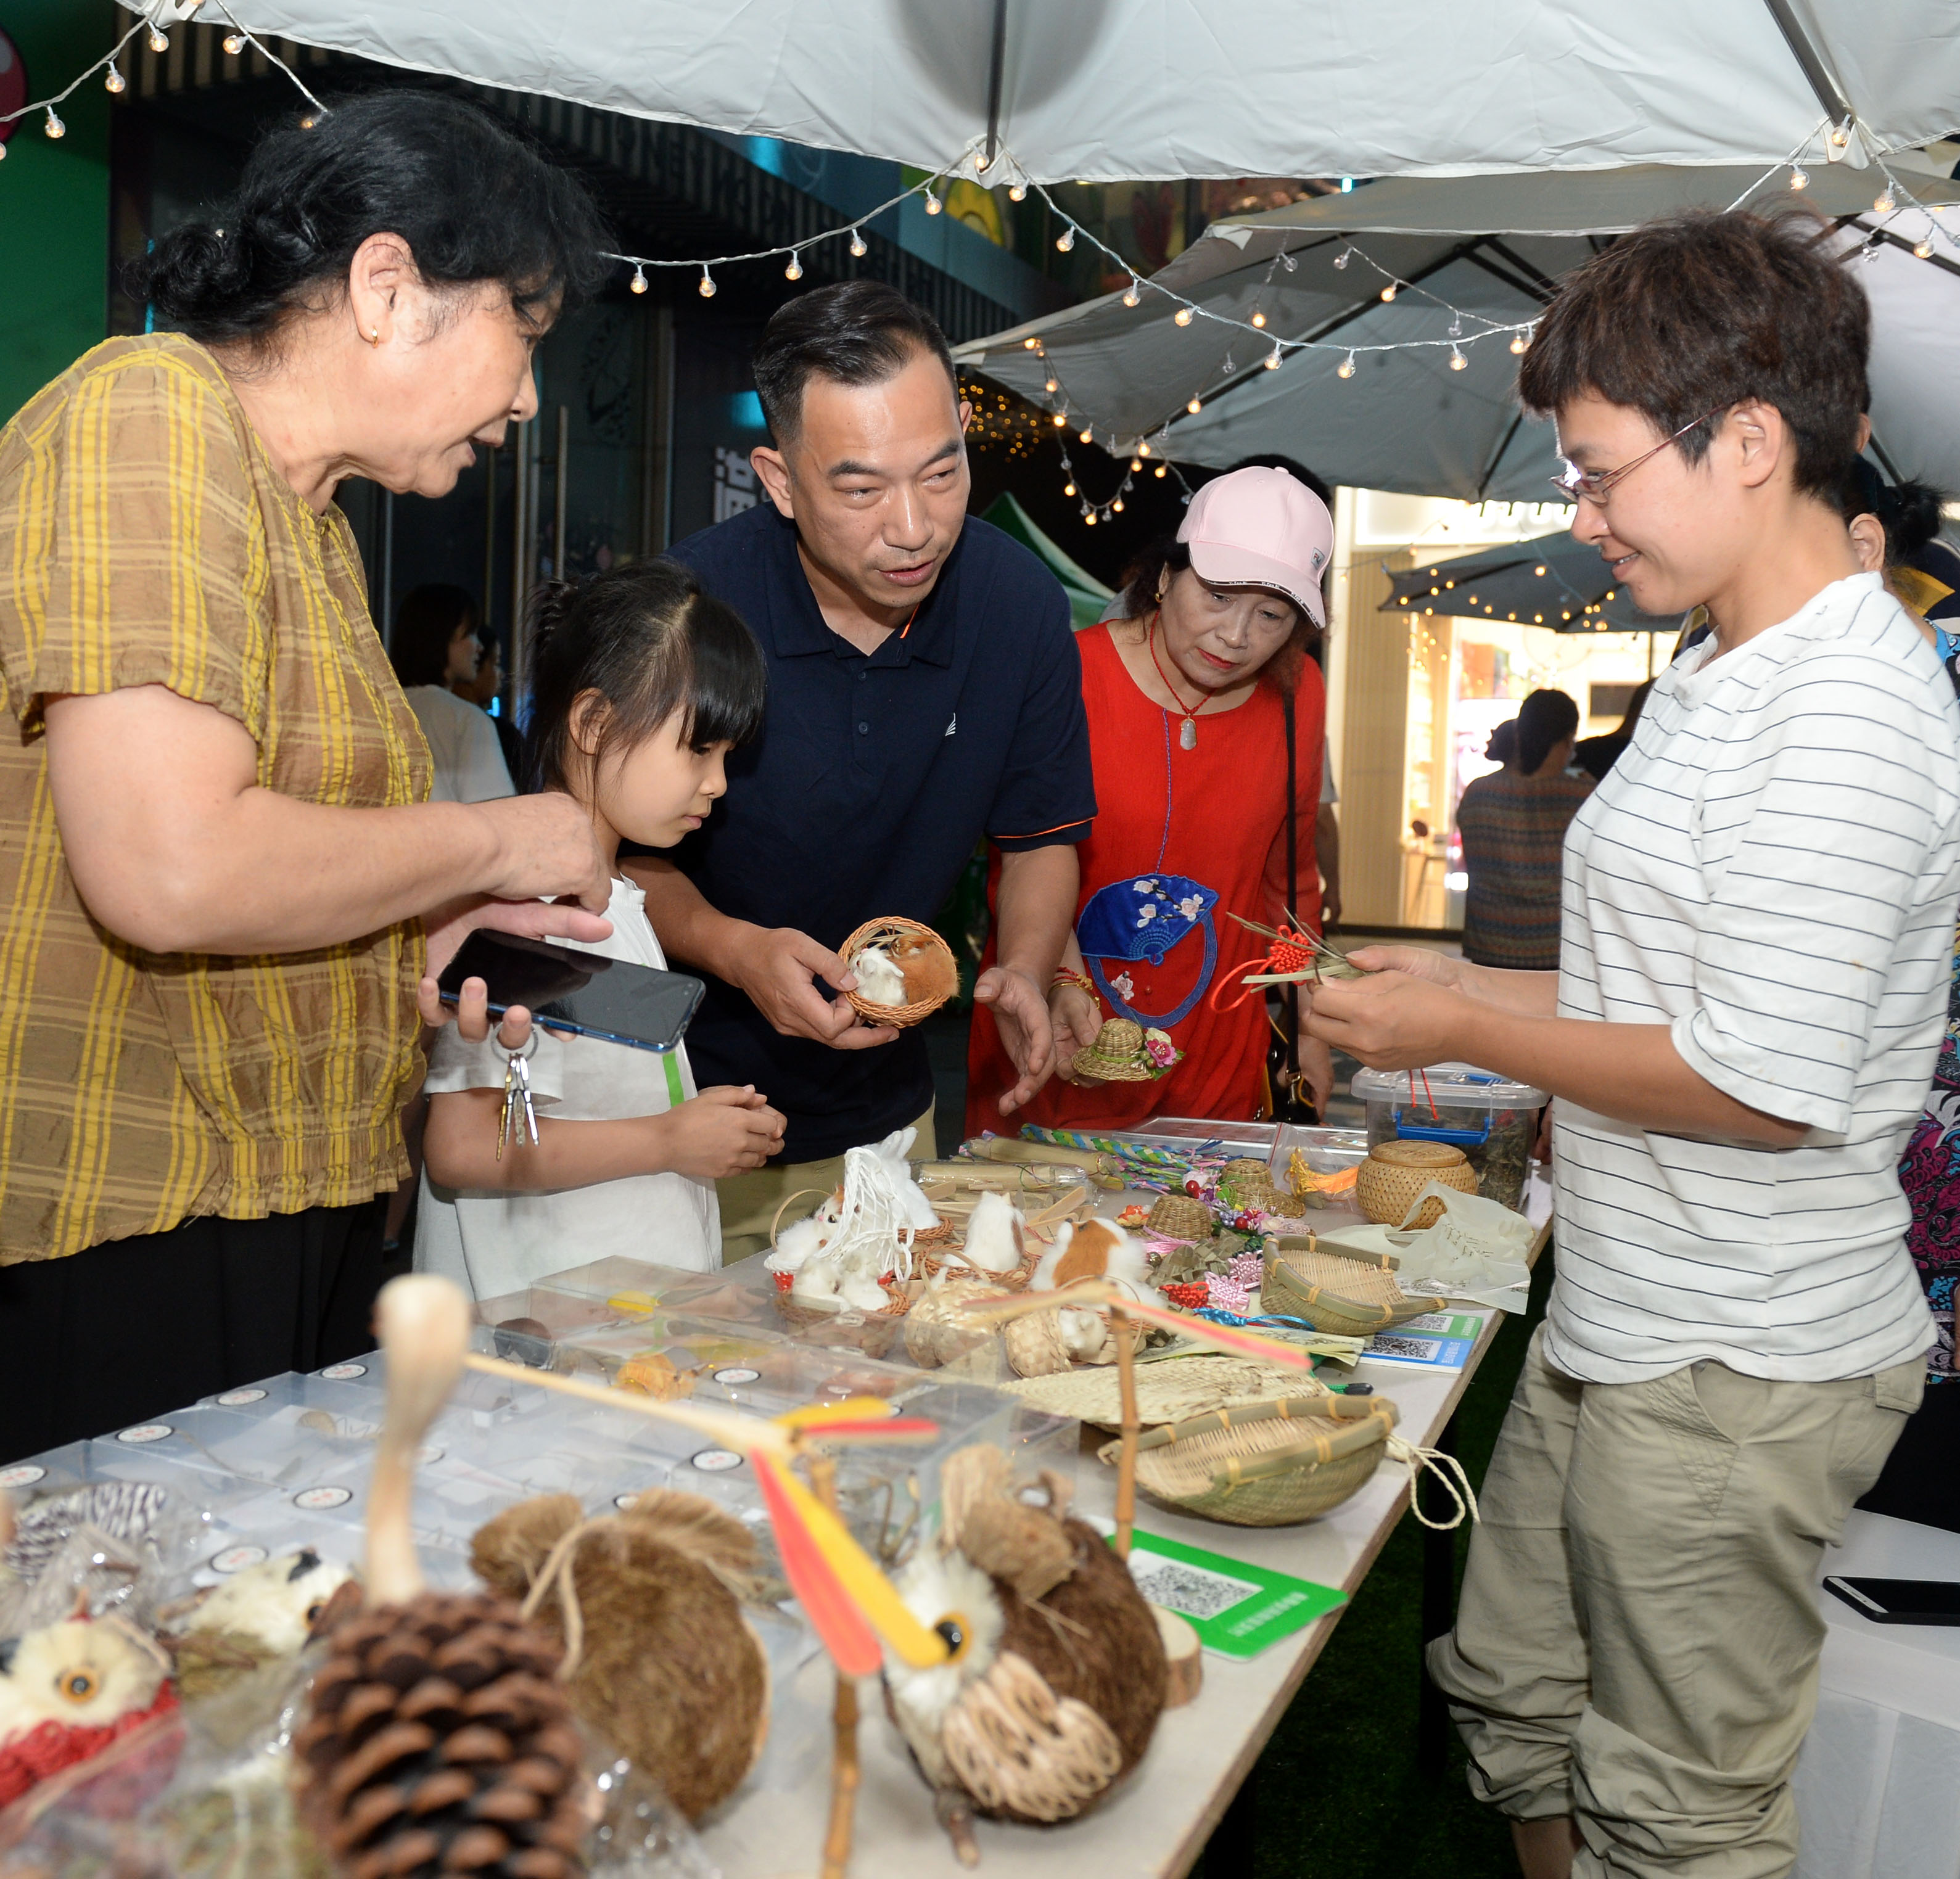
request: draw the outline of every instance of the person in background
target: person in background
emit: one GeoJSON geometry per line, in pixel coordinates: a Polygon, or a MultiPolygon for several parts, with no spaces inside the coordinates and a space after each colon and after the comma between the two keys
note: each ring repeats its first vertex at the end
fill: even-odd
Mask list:
{"type": "MultiPolygon", "coordinates": [[[[1082,889],[1064,966],[1052,996],[1062,1077],[1027,1106],[1027,1119],[1050,1127],[1127,1128],[1153,1114],[1252,1118],[1265,1110],[1268,1022],[1263,996],[1236,996],[1236,979],[1267,947],[1230,916],[1278,924],[1285,873],[1272,864],[1287,825],[1286,702],[1291,703],[1300,914],[1317,925],[1312,837],[1325,739],[1323,682],[1306,644],[1322,623],[1321,577],[1332,542],[1325,506],[1284,470],[1255,467],[1213,478],[1195,494],[1177,539],[1159,545],[1127,584],[1128,617],[1100,623],[1078,635],[1099,811],[1082,851],[1082,889]],[[1155,1076],[1100,1079],[1075,1060],[1112,1016],[1142,1026],[1155,1076]]],[[[983,1127],[1014,1072],[984,1016],[976,1013],[969,1048],[968,1130],[983,1127]]],[[[1329,1092],[1332,1057],[1316,1050],[1304,1067],[1318,1106],[1329,1092]]]]}
{"type": "Polygon", "coordinates": [[[431,800],[466,803],[497,800],[517,793],[494,725],[485,711],[467,698],[479,676],[481,662],[480,612],[473,596],[459,587],[433,583],[415,588],[405,596],[398,607],[390,657],[430,748],[435,768],[431,800]]]}
{"type": "Polygon", "coordinates": [[[1542,688],[1526,697],[1516,719],[1516,757],[1502,771],[1472,781],[1459,802],[1456,819],[1468,879],[1462,955],[1473,964],[1527,971],[1556,971],[1559,961],[1562,852],[1567,827],[1592,787],[1589,779],[1568,774],[1578,722],[1577,707],[1569,695],[1542,688]]]}
{"type": "Polygon", "coordinates": [[[1334,780],[1331,746],[1323,743],[1321,796],[1316,821],[1314,854],[1321,883],[1321,920],[1322,932],[1338,924],[1341,912],[1338,807],[1338,797],[1334,780]]]}
{"type": "MultiPolygon", "coordinates": [[[[1926,1395],[1908,1422],[1878,1480],[1857,1504],[1864,1509],[1960,1532],[1960,1378],[1955,1372],[1955,1289],[1960,1283],[1960,933],[1956,936],[1946,1027],[1930,1094],[1899,1164],[1900,1181],[1912,1212],[1906,1239],[1936,1327],[1937,1341],[1927,1354],[1926,1395]]],[[[1861,457],[1848,478],[1843,504],[1861,568],[1883,575],[1887,586],[1920,623],[1957,692],[1960,692],[1960,638],[1925,615],[1952,596],[1946,584],[1915,565],[1935,544],[1943,517],[1942,493],[1915,482],[1890,485],[1861,457]]]]}
{"type": "Polygon", "coordinates": [[[1653,682],[1650,678],[1638,685],[1632,693],[1621,723],[1613,733],[1579,740],[1574,746],[1575,767],[1592,778],[1595,784],[1600,782],[1631,743],[1634,728],[1653,682]]]}
{"type": "Polygon", "coordinates": [[[1516,718],[1513,718],[1495,726],[1488,736],[1484,755],[1486,760],[1507,769],[1514,768],[1516,759],[1518,728],[1516,718]]]}
{"type": "Polygon", "coordinates": [[[421,1023],[445,1021],[434,978],[473,926],[600,939],[608,880],[587,818],[566,797],[431,804],[428,749],[370,619],[359,553],[334,493],[356,474],[399,494],[445,495],[476,452],[536,412],[533,349],[556,318],[604,283],[606,231],[576,178],[458,99],[391,89],[343,99],[308,129],[288,117],[254,149],[221,227],[192,221],[160,237],[141,274],[161,331],[109,339],[35,396],[0,434],[0,667],[11,732],[0,739],[0,930],[10,948],[0,1067],[0,1456],[11,1458],[145,1420],[237,1385],[371,1349],[371,1306],[382,1273],[380,1195],[404,1178],[401,1109],[422,1077],[421,1023]]]}
{"type": "Polygon", "coordinates": [[[497,635],[479,631],[482,651],[476,678],[468,682],[451,680],[450,688],[456,695],[481,708],[489,715],[508,771],[514,781],[523,774],[522,740],[511,714],[498,709],[503,683],[501,641],[497,635]]]}
{"type": "MultiPolygon", "coordinates": [[[[592,1259],[621,1253],[680,1270],[711,1270],[721,1262],[715,1179],[758,1168],[781,1146],[784,1119],[752,1087],[697,1089],[686,1045],[662,1053],[538,1028],[520,1010],[482,1043],[450,1030],[437,1039],[428,1081],[431,1101],[415,1248],[415,1268],[448,1276],[479,1299],[523,1289],[562,1266],[571,1248],[592,1259]],[[527,1049],[540,1139],[496,1146],[510,1055],[527,1049]]],[[[756,640],[731,609],[705,595],[692,571],[662,556],[542,591],[535,610],[527,784],[580,803],[609,863],[623,838],[657,850],[671,847],[704,822],[726,789],[726,754],[755,733],[762,717],[766,676],[756,640]]],[[[579,949],[660,970],[667,965],[637,887],[615,875],[609,908],[612,936],[579,949]]]]}

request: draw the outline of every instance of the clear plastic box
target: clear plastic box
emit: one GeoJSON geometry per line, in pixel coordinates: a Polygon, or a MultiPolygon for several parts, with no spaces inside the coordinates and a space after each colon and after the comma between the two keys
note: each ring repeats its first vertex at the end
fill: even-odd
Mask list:
{"type": "Polygon", "coordinates": [[[1440,1142],[1461,1149],[1478,1175],[1479,1194],[1521,1213],[1539,1112],[1550,1099],[1547,1092],[1462,1063],[1450,1063],[1411,1071],[1357,1070],[1351,1082],[1352,1094],[1365,1103],[1368,1146],[1398,1139],[1440,1142]]]}

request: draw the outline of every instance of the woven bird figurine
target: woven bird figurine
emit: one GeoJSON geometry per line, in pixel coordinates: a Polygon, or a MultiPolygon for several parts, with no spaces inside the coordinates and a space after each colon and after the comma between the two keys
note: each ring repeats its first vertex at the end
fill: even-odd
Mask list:
{"type": "Polygon", "coordinates": [[[1032,1505],[1012,1492],[1009,1461],[999,1449],[982,1445],[959,1451],[941,1471],[942,1528],[899,1575],[897,1590],[916,1618],[948,1642],[949,1661],[923,1669],[888,1658],[885,1674],[889,1709],[937,1798],[938,1811],[964,1864],[977,1861],[970,1814],[1036,1823],[1068,1820],[1093,1807],[1134,1768],[1147,1747],[1166,1699],[1166,1663],[1157,1622],[1125,1566],[1092,1527],[1068,1515],[1068,1484],[1059,1476],[1045,1474],[1047,1505],[1032,1505]]]}

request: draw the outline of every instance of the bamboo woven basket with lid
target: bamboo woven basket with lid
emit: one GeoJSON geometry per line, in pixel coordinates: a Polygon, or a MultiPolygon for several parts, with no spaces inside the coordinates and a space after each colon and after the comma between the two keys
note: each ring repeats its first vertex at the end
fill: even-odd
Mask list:
{"type": "MultiPolygon", "coordinates": [[[[1364,1216],[1374,1223],[1401,1226],[1424,1187],[1433,1181],[1472,1195],[1478,1192],[1478,1176],[1462,1149],[1443,1143],[1398,1138],[1375,1144],[1357,1171],[1356,1200],[1364,1216]]],[[[1443,1204],[1432,1196],[1410,1226],[1418,1229],[1428,1227],[1443,1215],[1443,1204]]]]}
{"type": "Polygon", "coordinates": [[[860,1015],[876,1024],[903,1028],[920,1022],[953,997],[959,990],[958,968],[946,941],[931,927],[902,916],[892,915],[866,922],[853,932],[838,949],[839,955],[851,964],[867,946],[877,946],[890,953],[915,996],[899,1006],[880,1006],[854,990],[845,995],[860,1015]]]}
{"type": "Polygon", "coordinates": [[[1268,1237],[1265,1243],[1261,1302],[1265,1311],[1303,1319],[1319,1332],[1363,1338],[1444,1306],[1442,1297],[1405,1295],[1395,1277],[1397,1263],[1392,1257],[1328,1249],[1311,1233],[1304,1238],[1268,1237]]]}
{"type": "MultiPolygon", "coordinates": [[[[1398,1412],[1389,1398],[1325,1395],[1260,1402],[1151,1429],[1138,1442],[1137,1480],[1148,1493],[1184,1512],[1247,1527],[1290,1525],[1316,1518],[1339,1506],[1367,1483],[1386,1455],[1398,1412]]],[[[1121,1451],[1119,1441],[1099,1450],[1100,1460],[1113,1464],[1121,1451]]]]}

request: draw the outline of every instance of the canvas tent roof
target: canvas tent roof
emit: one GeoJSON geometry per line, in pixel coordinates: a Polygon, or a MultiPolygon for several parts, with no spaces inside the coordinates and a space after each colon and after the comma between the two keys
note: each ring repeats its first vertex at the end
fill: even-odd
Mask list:
{"type": "Polygon", "coordinates": [[[1950,0],[1653,0],[1612,8],[1545,0],[1379,0],[1340,7],[1286,0],[754,0],[733,10],[686,0],[559,0],[549,9],[502,0],[229,0],[229,13],[253,30],[397,65],[628,113],[882,157],[937,170],[995,131],[1008,158],[987,180],[1006,182],[1010,164],[1040,180],[1433,174],[1774,162],[1855,113],[1848,159],[1920,146],[1953,130],[1960,59],[1950,0]]]}
{"type": "MultiPolygon", "coordinates": [[[[1243,323],[1258,310],[1269,323],[1263,335],[1201,320],[1179,327],[1169,298],[1146,291],[1134,309],[1115,294],[959,348],[959,360],[1041,403],[1064,402],[1071,419],[1122,450],[1147,437],[1173,459],[1219,467],[1255,453],[1286,452],[1335,483],[1468,499],[1543,500],[1556,464],[1550,427],[1520,418],[1508,327],[1539,314],[1559,277],[1595,250],[1598,238],[1673,208],[1728,205],[1761,178],[1761,172],[1646,168],[1604,176],[1551,172],[1529,176],[1393,180],[1213,227],[1153,279],[1215,312],[1243,323]],[[1272,338],[1320,342],[1264,370],[1272,338]],[[1384,304],[1379,291],[1393,278],[1412,285],[1384,304]],[[1062,389],[1055,400],[1043,389],[1051,373],[1062,389]],[[1045,358],[1025,349],[1028,336],[1039,338],[1045,358]],[[1351,348],[1356,370],[1338,376],[1351,348]]],[[[1860,272],[1875,304],[1872,413],[1879,453],[1889,468],[1960,490],[1960,207],[1947,215],[1930,261],[1912,253],[1933,218],[1903,203],[1890,218],[1874,213],[1871,173],[1813,169],[1806,200],[1833,219],[1847,216],[1847,243],[1882,230],[1881,250],[1860,272]]],[[[1916,173],[1910,187],[1923,202],[1960,204],[1960,185],[1916,173]]]]}

